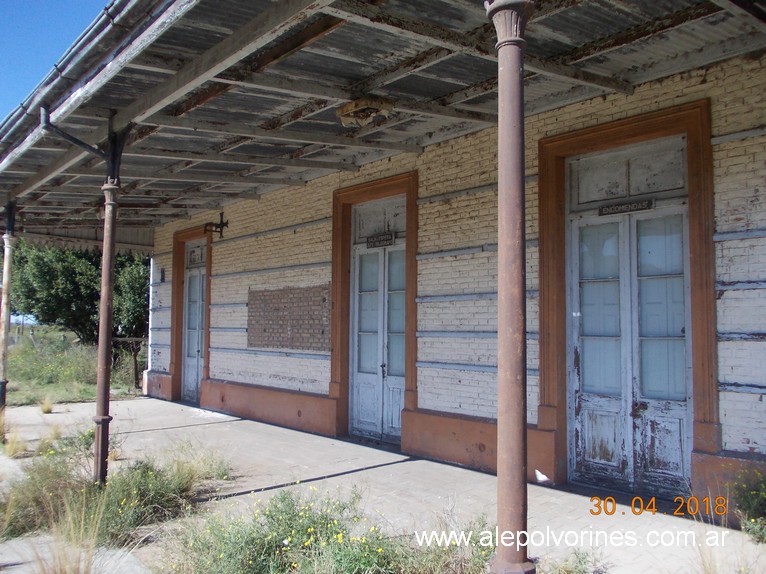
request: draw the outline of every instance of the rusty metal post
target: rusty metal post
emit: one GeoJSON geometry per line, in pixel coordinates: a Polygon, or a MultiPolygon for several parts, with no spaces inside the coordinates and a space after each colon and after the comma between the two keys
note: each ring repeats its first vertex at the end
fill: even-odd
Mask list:
{"type": "Polygon", "coordinates": [[[102,188],[105,197],[104,212],[104,227],[99,314],[99,328],[96,403],[96,415],[93,419],[96,425],[95,432],[95,442],[94,481],[103,485],[106,481],[108,469],[109,425],[112,418],[109,414],[109,401],[112,352],[113,298],[115,241],[117,205],[117,196],[120,189],[119,180],[109,178],[102,188]]]}
{"type": "MultiPolygon", "coordinates": [[[[2,284],[2,296],[0,302],[0,410],[5,408],[6,404],[8,377],[7,373],[8,361],[8,343],[10,332],[11,306],[10,308],[11,290],[12,256],[14,243],[15,203],[10,201],[6,206],[6,231],[3,236],[4,248],[4,254],[2,284]]],[[[4,429],[0,429],[0,437],[4,436],[4,429]]]]}
{"type": "Polygon", "coordinates": [[[533,1],[487,0],[485,8],[497,31],[499,109],[498,114],[498,284],[497,477],[497,513],[498,535],[496,554],[491,565],[492,574],[530,574],[535,572],[535,565],[528,560],[527,551],[528,534],[527,526],[526,346],[525,228],[523,75],[524,27],[534,8],[533,1]]]}

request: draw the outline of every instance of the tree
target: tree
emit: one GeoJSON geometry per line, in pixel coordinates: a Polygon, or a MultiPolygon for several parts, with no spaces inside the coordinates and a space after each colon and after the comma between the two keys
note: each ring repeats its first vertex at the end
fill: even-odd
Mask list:
{"type": "MultiPolygon", "coordinates": [[[[34,316],[39,323],[59,325],[74,332],[83,343],[94,344],[98,342],[98,314],[100,294],[101,254],[94,250],[76,250],[34,245],[19,241],[14,251],[12,290],[12,307],[14,312],[34,316]]],[[[148,258],[139,255],[121,254],[115,258],[114,335],[143,338],[147,333],[148,316],[148,258]]]]}
{"type": "Polygon", "coordinates": [[[147,258],[139,255],[121,255],[116,257],[115,272],[114,326],[116,335],[134,338],[142,338],[148,335],[148,309],[149,267],[147,258]]]}
{"type": "Polygon", "coordinates": [[[115,275],[114,328],[117,335],[131,338],[125,343],[131,354],[133,382],[136,388],[140,388],[139,367],[138,357],[142,346],[142,340],[148,333],[148,302],[149,268],[147,258],[139,256],[118,255],[116,264],[115,275]]]}

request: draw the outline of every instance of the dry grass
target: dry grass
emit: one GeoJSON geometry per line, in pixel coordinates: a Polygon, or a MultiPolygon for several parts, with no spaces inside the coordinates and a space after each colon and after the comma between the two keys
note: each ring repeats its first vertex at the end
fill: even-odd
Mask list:
{"type": "Polygon", "coordinates": [[[5,436],[5,454],[11,458],[19,458],[26,455],[28,446],[26,441],[24,441],[16,430],[13,430],[5,436]]]}
{"type": "Polygon", "coordinates": [[[54,406],[49,396],[45,396],[43,400],[40,403],[40,409],[43,414],[49,414],[53,412],[54,406]]]}
{"type": "Polygon", "coordinates": [[[44,555],[36,547],[35,552],[35,571],[39,574],[91,574],[95,572],[94,560],[98,546],[100,530],[105,507],[105,497],[99,497],[94,507],[91,496],[84,492],[72,494],[65,498],[63,512],[51,529],[52,541],[44,555]]]}

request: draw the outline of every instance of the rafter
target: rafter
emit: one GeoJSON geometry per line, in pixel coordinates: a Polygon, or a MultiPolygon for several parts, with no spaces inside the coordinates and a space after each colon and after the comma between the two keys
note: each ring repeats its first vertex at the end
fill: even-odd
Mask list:
{"type": "Polygon", "coordinates": [[[766,7],[751,0],[708,0],[736,16],[746,18],[750,24],[762,32],[766,32],[766,7]]]}
{"type": "MultiPolygon", "coordinates": [[[[217,176],[198,174],[188,171],[181,171],[174,173],[165,173],[147,170],[124,170],[120,176],[126,180],[139,179],[150,179],[156,181],[179,181],[224,184],[234,184],[244,186],[257,183],[292,185],[305,185],[305,181],[299,178],[292,177],[264,176],[256,176],[238,177],[221,175],[217,176]]],[[[97,177],[103,175],[101,170],[93,169],[84,170],[72,168],[65,174],[78,176],[97,177]]]]}
{"type": "Polygon", "coordinates": [[[561,64],[569,64],[581,61],[594,56],[603,54],[609,51],[618,49],[622,47],[677,28],[687,24],[721,12],[722,8],[706,3],[689,7],[666,16],[646,23],[638,25],[618,33],[581,46],[555,60],[561,64]]]}
{"type": "Polygon", "coordinates": [[[333,162],[329,161],[261,156],[252,156],[237,154],[178,152],[140,148],[142,149],[133,148],[125,151],[123,155],[128,157],[170,159],[185,162],[199,162],[229,164],[275,166],[322,169],[346,171],[358,171],[359,167],[347,162],[341,161],[333,162]]]}
{"type": "MultiPolygon", "coordinates": [[[[157,112],[238,62],[243,58],[268,44],[279,37],[288,29],[298,24],[328,5],[333,0],[282,0],[277,4],[273,4],[258,16],[240,28],[236,32],[186,64],[175,74],[118,112],[112,119],[113,129],[118,131],[134,122],[139,122],[157,112]]],[[[86,152],[74,147],[57,160],[18,186],[11,193],[8,199],[13,199],[45,183],[58,174],[82,160],[86,152]]],[[[105,140],[107,136],[105,127],[95,133],[88,143],[97,144],[105,140]]]]}
{"type": "MultiPolygon", "coordinates": [[[[364,3],[359,0],[342,0],[323,10],[326,13],[364,25],[386,30],[393,34],[401,35],[413,40],[424,41],[443,48],[494,61],[496,60],[495,52],[484,44],[465,34],[437,26],[387,13],[379,7],[364,3]]],[[[633,92],[633,86],[622,80],[551,62],[541,60],[527,55],[525,59],[525,68],[537,73],[564,78],[577,83],[595,86],[605,89],[629,94],[633,92]]]]}
{"type": "MultiPolygon", "coordinates": [[[[89,245],[95,248],[103,247],[103,239],[94,239],[71,237],[62,235],[25,232],[21,235],[27,240],[46,241],[54,240],[58,243],[77,246],[82,245],[89,245]]],[[[151,251],[154,247],[150,245],[122,242],[115,242],[116,249],[121,250],[144,251],[151,251]]]]}
{"type": "MultiPolygon", "coordinates": [[[[333,100],[338,104],[352,101],[356,97],[349,88],[340,88],[299,79],[266,75],[255,74],[249,80],[237,80],[236,84],[246,88],[326,100],[333,100]]],[[[492,114],[464,111],[437,103],[402,98],[393,100],[394,109],[406,112],[437,117],[446,117],[475,122],[490,124],[496,123],[496,115],[492,114]]]]}
{"type": "MultiPolygon", "coordinates": [[[[346,22],[331,16],[322,16],[295,34],[289,36],[273,46],[258,54],[256,59],[246,64],[239,63],[227,71],[232,77],[261,72],[299,50],[305,48],[320,39],[346,22]]],[[[174,106],[169,113],[179,116],[187,113],[229,91],[234,85],[229,83],[213,81],[174,106]]],[[[157,131],[159,126],[144,126],[135,137],[131,138],[130,143],[133,144],[144,139],[157,131]]],[[[181,159],[182,163],[170,168],[184,169],[192,166],[196,163],[187,159],[181,159]]],[[[335,168],[340,170],[357,168],[343,164],[335,168]]],[[[240,144],[224,147],[223,150],[236,148],[240,144]]],[[[277,161],[267,165],[288,165],[277,161]]],[[[325,168],[318,165],[309,166],[305,167],[316,167],[325,168]]]]}
{"type": "Polygon", "coordinates": [[[156,115],[145,120],[145,124],[165,126],[181,129],[231,135],[239,135],[251,138],[258,138],[299,143],[318,143],[356,148],[388,149],[397,151],[413,153],[421,153],[423,149],[419,146],[395,142],[369,141],[334,135],[290,130],[266,130],[241,124],[219,123],[206,122],[167,116],[156,115]]]}

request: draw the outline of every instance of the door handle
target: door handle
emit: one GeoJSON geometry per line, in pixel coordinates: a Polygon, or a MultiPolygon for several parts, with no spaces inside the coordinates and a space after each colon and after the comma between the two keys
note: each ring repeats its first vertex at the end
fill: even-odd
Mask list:
{"type": "Polygon", "coordinates": [[[642,413],[648,409],[648,403],[645,401],[638,401],[633,403],[633,406],[631,412],[631,417],[635,419],[636,418],[640,417],[642,413]]]}
{"type": "Polygon", "coordinates": [[[385,379],[386,375],[386,364],[384,363],[383,362],[380,366],[382,371],[382,375],[385,379]]]}

